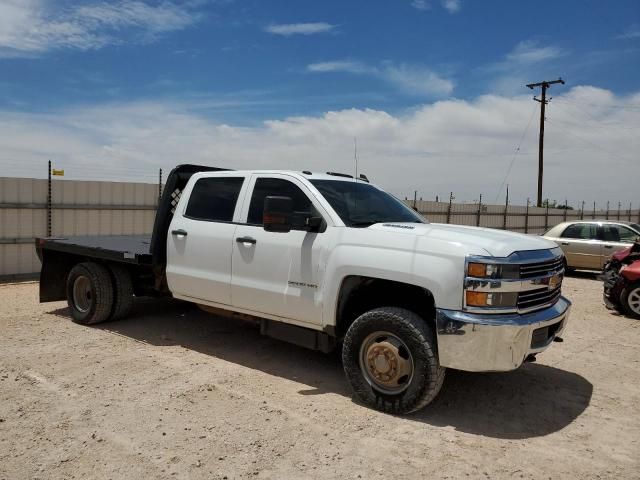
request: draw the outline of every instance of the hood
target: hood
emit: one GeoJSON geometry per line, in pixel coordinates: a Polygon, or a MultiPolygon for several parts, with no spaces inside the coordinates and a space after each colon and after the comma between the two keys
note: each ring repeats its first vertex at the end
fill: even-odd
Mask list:
{"type": "Polygon", "coordinates": [[[557,244],[540,236],[534,235],[527,235],[519,233],[495,229],[467,226],[446,224],[428,223],[423,224],[415,223],[379,223],[368,228],[372,230],[395,232],[400,234],[420,236],[457,246],[464,246],[472,254],[499,257],[506,257],[516,251],[539,250],[557,248],[557,244]]]}

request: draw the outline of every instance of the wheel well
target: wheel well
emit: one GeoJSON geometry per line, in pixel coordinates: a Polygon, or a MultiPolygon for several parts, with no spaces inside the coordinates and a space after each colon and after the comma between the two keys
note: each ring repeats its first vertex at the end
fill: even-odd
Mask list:
{"type": "Polygon", "coordinates": [[[343,280],[338,298],[336,317],[336,335],[339,339],[343,338],[351,323],[362,314],[377,307],[386,306],[393,306],[405,308],[419,315],[430,324],[435,324],[435,303],[432,293],[427,289],[417,286],[400,282],[363,276],[348,276],[343,280]]]}

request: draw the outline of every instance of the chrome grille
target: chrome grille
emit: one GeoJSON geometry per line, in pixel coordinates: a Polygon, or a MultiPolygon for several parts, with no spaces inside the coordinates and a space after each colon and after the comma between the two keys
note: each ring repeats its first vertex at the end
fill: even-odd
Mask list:
{"type": "Polygon", "coordinates": [[[518,310],[527,310],[555,303],[560,298],[561,292],[561,287],[558,287],[550,291],[548,288],[542,288],[521,292],[518,295],[518,302],[517,304],[518,310]]]}
{"type": "Polygon", "coordinates": [[[520,278],[524,279],[548,275],[563,269],[563,258],[560,257],[549,261],[540,262],[520,265],[520,278]]]}

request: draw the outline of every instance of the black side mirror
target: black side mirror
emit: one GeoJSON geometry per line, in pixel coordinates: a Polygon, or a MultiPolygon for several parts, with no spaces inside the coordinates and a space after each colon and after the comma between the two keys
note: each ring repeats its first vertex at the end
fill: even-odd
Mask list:
{"type": "Polygon", "coordinates": [[[308,231],[313,232],[318,232],[322,230],[323,226],[323,219],[322,217],[314,216],[310,216],[312,217],[308,217],[306,222],[308,231]]]}
{"type": "Polygon", "coordinates": [[[285,233],[291,231],[292,215],[293,211],[291,198],[282,196],[267,196],[264,201],[263,218],[263,224],[264,230],[272,232],[278,232],[285,233]]]}

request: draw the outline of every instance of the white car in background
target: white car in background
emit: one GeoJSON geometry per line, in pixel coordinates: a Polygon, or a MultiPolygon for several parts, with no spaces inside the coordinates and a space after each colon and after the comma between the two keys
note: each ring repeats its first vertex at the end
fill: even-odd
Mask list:
{"type": "Polygon", "coordinates": [[[575,268],[601,270],[609,257],[616,252],[629,247],[640,235],[640,225],[628,221],[594,220],[586,220],[582,221],[572,221],[560,223],[552,228],[542,236],[556,242],[564,252],[567,270],[575,268]]]}

